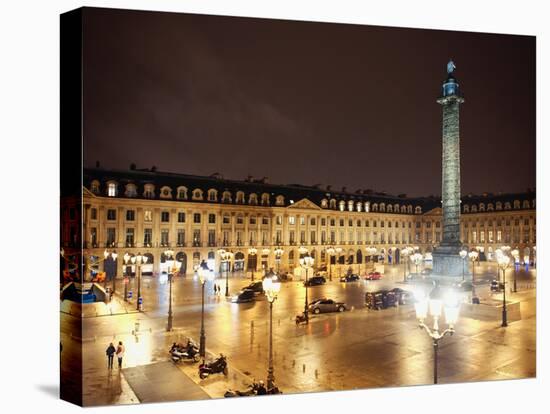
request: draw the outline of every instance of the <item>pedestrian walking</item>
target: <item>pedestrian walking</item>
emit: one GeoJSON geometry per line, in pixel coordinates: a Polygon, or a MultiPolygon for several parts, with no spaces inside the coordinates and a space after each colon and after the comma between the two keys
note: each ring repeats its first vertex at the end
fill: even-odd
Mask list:
{"type": "Polygon", "coordinates": [[[121,340],[118,345],[118,346],[116,350],[116,354],[118,359],[118,368],[121,369],[123,357],[124,356],[125,348],[121,340]]]}
{"type": "Polygon", "coordinates": [[[214,290],[214,294],[217,295],[217,286],[214,282],[213,288],[214,290]]]}
{"type": "Polygon", "coordinates": [[[116,349],[111,341],[106,351],[106,354],[108,358],[108,368],[112,370],[113,366],[114,354],[116,353],[116,349]]]}

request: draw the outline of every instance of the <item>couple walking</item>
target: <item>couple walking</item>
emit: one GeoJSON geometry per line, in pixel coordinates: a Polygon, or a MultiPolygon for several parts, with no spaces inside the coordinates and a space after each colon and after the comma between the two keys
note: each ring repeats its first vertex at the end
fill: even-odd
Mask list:
{"type": "Polygon", "coordinates": [[[118,346],[115,348],[112,342],[110,344],[106,351],[106,354],[108,358],[108,368],[111,369],[113,368],[113,363],[115,353],[116,354],[118,361],[118,368],[121,369],[122,364],[122,360],[124,356],[125,350],[125,348],[122,342],[123,341],[119,341],[118,346]]]}

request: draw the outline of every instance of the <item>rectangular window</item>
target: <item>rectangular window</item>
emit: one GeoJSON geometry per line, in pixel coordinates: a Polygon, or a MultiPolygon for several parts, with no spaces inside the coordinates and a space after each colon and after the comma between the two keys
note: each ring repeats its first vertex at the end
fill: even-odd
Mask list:
{"type": "Polygon", "coordinates": [[[294,244],[295,242],[295,233],[292,229],[289,233],[289,242],[290,244],[294,244]]]}
{"type": "Polygon", "coordinates": [[[477,231],[472,231],[472,241],[473,243],[477,243],[477,231]]]}
{"type": "Polygon", "coordinates": [[[315,231],[311,231],[310,234],[310,243],[315,244],[316,242],[316,233],[315,231]]]}
{"type": "Polygon", "coordinates": [[[326,242],[326,231],[322,231],[321,234],[321,240],[322,244],[325,244],[326,242]]]}
{"type": "Polygon", "coordinates": [[[305,231],[301,231],[300,234],[300,243],[305,245],[306,241],[305,231]]]}
{"type": "Polygon", "coordinates": [[[484,243],[485,241],[485,231],[480,231],[480,243],[484,243]]]}
{"type": "Polygon", "coordinates": [[[335,226],[335,219],[331,219],[330,221],[330,225],[333,226],[335,226]]]}
{"type": "Polygon", "coordinates": [[[377,220],[373,220],[373,227],[377,227],[377,220]]]}
{"type": "Polygon", "coordinates": [[[185,221],[185,212],[178,212],[178,223],[184,223],[185,221]]]}
{"type": "Polygon", "coordinates": [[[359,231],[357,231],[357,242],[360,243],[361,243],[362,239],[362,233],[359,231]]]}
{"type": "Polygon", "coordinates": [[[418,243],[420,242],[420,232],[416,231],[418,232],[415,232],[415,242],[418,243]]]}
{"type": "Polygon", "coordinates": [[[215,236],[215,230],[209,230],[208,233],[208,244],[210,247],[215,246],[216,239],[215,236]]]}
{"type": "Polygon", "coordinates": [[[281,230],[277,230],[276,233],[276,244],[281,244],[282,242],[282,232],[281,230]]]}
{"type": "Polygon", "coordinates": [[[283,222],[282,216],[276,216],[276,224],[278,225],[282,225],[282,220],[283,222]]]}
{"type": "Polygon", "coordinates": [[[193,231],[193,246],[195,247],[199,247],[201,244],[201,235],[200,230],[197,229],[193,231]]]}
{"type": "Polygon", "coordinates": [[[501,242],[502,240],[502,233],[499,229],[497,232],[497,242],[501,242]]]}
{"type": "Polygon", "coordinates": [[[348,236],[348,242],[353,242],[354,240],[354,233],[351,229],[348,234],[349,238],[348,236]]]}
{"type": "Polygon", "coordinates": [[[353,220],[351,219],[348,220],[348,224],[351,228],[353,225],[353,220]]]}
{"type": "Polygon", "coordinates": [[[359,227],[361,227],[362,223],[361,224],[361,220],[357,220],[356,225],[359,227]]]}
{"type": "Polygon", "coordinates": [[[237,231],[236,234],[237,241],[236,239],[236,241],[238,246],[242,246],[243,242],[242,244],[242,233],[241,231],[237,231]]]}
{"type": "Polygon", "coordinates": [[[185,246],[185,230],[183,229],[178,229],[177,232],[177,245],[181,247],[181,246],[185,246]]]}
{"type": "Polygon", "coordinates": [[[93,247],[97,246],[97,228],[93,227],[95,228],[91,228],[91,233],[90,235],[92,246],[93,247]]]}
{"type": "Polygon", "coordinates": [[[256,224],[256,218],[255,216],[251,216],[249,219],[249,224],[254,225],[256,224]]]}
{"type": "Polygon", "coordinates": [[[199,213],[194,213],[193,218],[194,219],[194,223],[199,224],[197,223],[201,223],[201,214],[199,213]]]}
{"type": "Polygon", "coordinates": [[[431,222],[426,222],[426,228],[431,228],[431,222]]]}
{"type": "Polygon", "coordinates": [[[305,225],[305,217],[301,216],[300,219],[300,225],[305,225]]]}
{"type": "Polygon", "coordinates": [[[108,209],[107,212],[107,220],[116,220],[116,210],[114,209],[108,209]]]}
{"type": "Polygon", "coordinates": [[[340,236],[340,243],[345,243],[345,233],[344,231],[340,231],[339,238],[340,236]]]}
{"type": "Polygon", "coordinates": [[[269,223],[269,221],[268,217],[263,216],[262,219],[262,225],[268,225],[269,223]]]}
{"type": "Polygon", "coordinates": [[[97,210],[96,208],[92,208],[91,211],[91,220],[96,220],[97,218],[97,210]]]}
{"type": "Polygon", "coordinates": [[[336,232],[332,231],[330,233],[330,241],[332,244],[336,243],[335,233],[336,232]]]}
{"type": "Polygon", "coordinates": [[[311,218],[310,221],[310,225],[315,226],[316,224],[316,220],[315,218],[311,218]]]}
{"type": "Polygon", "coordinates": [[[134,244],[134,228],[127,228],[126,231],[126,246],[128,247],[132,247],[134,244]]]}
{"type": "Polygon", "coordinates": [[[133,210],[127,210],[126,213],[126,220],[129,221],[134,221],[135,219],[135,211],[133,210]]]}
{"type": "Polygon", "coordinates": [[[236,224],[241,225],[243,224],[244,220],[242,215],[238,215],[240,216],[237,216],[236,224]]]}
{"type": "Polygon", "coordinates": [[[145,229],[144,230],[144,246],[149,247],[152,245],[152,230],[151,228],[147,228],[145,229]]]}
{"type": "Polygon", "coordinates": [[[230,243],[230,232],[228,231],[224,231],[223,234],[223,244],[224,246],[228,246],[230,243]]]}
{"type": "Polygon", "coordinates": [[[365,226],[368,227],[370,227],[370,220],[366,220],[365,222],[365,226]]]}
{"type": "Polygon", "coordinates": [[[208,223],[211,224],[215,224],[216,222],[216,215],[214,214],[209,214],[208,217],[208,223]]]}
{"type": "Polygon", "coordinates": [[[344,225],[344,219],[340,219],[339,224],[342,228],[344,225]]]}
{"type": "Polygon", "coordinates": [[[323,218],[321,220],[321,226],[326,226],[326,220],[327,219],[323,218]]]}
{"type": "Polygon", "coordinates": [[[254,231],[250,231],[252,232],[249,232],[249,244],[251,245],[255,245],[256,243],[256,233],[254,231]]]}
{"type": "Polygon", "coordinates": [[[144,221],[147,222],[151,222],[152,220],[152,211],[150,210],[144,210],[144,221]]]}
{"type": "Polygon", "coordinates": [[[489,243],[493,243],[493,232],[494,231],[490,230],[488,232],[488,241],[489,243]]]}
{"type": "Polygon", "coordinates": [[[169,232],[167,229],[163,229],[162,231],[161,229],[161,246],[164,247],[168,247],[169,245],[169,232]]]}
{"type": "Polygon", "coordinates": [[[295,223],[295,217],[293,216],[289,216],[289,223],[290,225],[294,225],[295,223]]]}
{"type": "Polygon", "coordinates": [[[223,224],[230,224],[230,216],[228,215],[224,215],[222,220],[223,224]]]}
{"type": "Polygon", "coordinates": [[[262,232],[262,245],[266,246],[266,245],[270,244],[268,242],[269,237],[268,239],[268,232],[264,232],[266,231],[262,232]]]}
{"type": "Polygon", "coordinates": [[[168,211],[162,211],[161,214],[161,222],[169,222],[169,217],[170,215],[168,211]]]}
{"type": "Polygon", "coordinates": [[[114,244],[116,240],[116,233],[115,228],[107,228],[107,246],[114,246],[114,244]]]}
{"type": "Polygon", "coordinates": [[[380,222],[380,227],[384,228],[385,226],[385,222],[383,221],[380,222]]]}

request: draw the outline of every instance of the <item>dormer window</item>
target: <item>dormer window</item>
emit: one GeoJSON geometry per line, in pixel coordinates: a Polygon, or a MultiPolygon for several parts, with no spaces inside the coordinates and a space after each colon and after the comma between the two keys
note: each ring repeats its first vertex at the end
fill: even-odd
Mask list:
{"type": "Polygon", "coordinates": [[[203,198],[203,191],[200,189],[194,189],[192,193],[192,199],[195,200],[202,200],[203,198]]]}
{"type": "Polygon", "coordinates": [[[231,203],[232,201],[231,192],[227,191],[224,191],[222,195],[222,202],[225,203],[231,203]]]}
{"type": "Polygon", "coordinates": [[[463,207],[463,212],[465,213],[469,213],[469,205],[465,204],[463,207]]]}
{"type": "Polygon", "coordinates": [[[269,206],[270,204],[270,197],[268,193],[263,193],[261,197],[261,204],[264,206],[269,206]]]}
{"type": "Polygon", "coordinates": [[[279,194],[276,198],[276,205],[279,206],[284,206],[284,196],[280,195],[279,194]]]}
{"type": "Polygon", "coordinates": [[[366,213],[370,212],[370,202],[365,202],[365,212],[368,212],[366,213]]]}
{"type": "Polygon", "coordinates": [[[484,212],[485,210],[485,205],[484,203],[480,203],[479,206],[479,210],[480,212],[484,212]]]}
{"type": "Polygon", "coordinates": [[[385,203],[380,203],[379,207],[379,211],[381,212],[385,212],[386,210],[386,208],[385,203]]]}
{"type": "Polygon", "coordinates": [[[351,213],[353,211],[354,207],[354,202],[351,200],[349,200],[348,203],[348,209],[351,213]]]}
{"type": "Polygon", "coordinates": [[[362,208],[362,204],[361,202],[357,202],[356,204],[356,208],[357,212],[361,212],[362,208]]]}
{"type": "Polygon", "coordinates": [[[494,209],[494,205],[492,203],[488,203],[487,207],[487,211],[493,211],[494,209]]]}
{"type": "Polygon", "coordinates": [[[523,208],[525,209],[529,209],[530,207],[529,202],[528,200],[524,200],[523,203],[523,208]]]}
{"type": "Polygon", "coordinates": [[[405,206],[401,206],[401,211],[399,212],[403,213],[406,213],[406,207],[405,206]]]}
{"type": "Polygon", "coordinates": [[[502,203],[500,202],[496,202],[496,210],[502,210],[502,203]]]}
{"type": "Polygon", "coordinates": [[[177,199],[179,200],[183,200],[187,199],[187,191],[188,191],[186,187],[181,186],[177,188],[177,199]]]}
{"type": "Polygon", "coordinates": [[[328,204],[328,203],[327,199],[322,199],[321,203],[321,207],[323,208],[327,208],[328,204]]]}
{"type": "Polygon", "coordinates": [[[343,212],[344,210],[345,212],[345,203],[342,199],[342,201],[340,201],[339,206],[339,210],[343,212]]]}
{"type": "Polygon", "coordinates": [[[163,186],[160,191],[160,198],[167,199],[171,199],[172,197],[172,192],[171,188],[167,186],[163,186]]]}
{"type": "Polygon", "coordinates": [[[244,192],[240,191],[238,191],[236,197],[236,203],[239,204],[244,204],[244,192]]]}
{"type": "Polygon", "coordinates": [[[331,199],[329,203],[330,208],[332,209],[336,209],[336,201],[335,199],[331,199]]]}
{"type": "Polygon", "coordinates": [[[510,202],[505,202],[504,206],[504,210],[509,210],[511,209],[511,205],[510,202]]]}
{"type": "Polygon", "coordinates": [[[393,208],[391,204],[388,204],[387,208],[387,212],[391,213],[393,212],[393,208]]]}
{"type": "Polygon", "coordinates": [[[208,192],[208,201],[212,202],[216,202],[217,200],[217,190],[213,189],[209,189],[208,192]]]}
{"type": "Polygon", "coordinates": [[[257,194],[253,193],[252,192],[249,196],[249,204],[253,205],[257,205],[258,203],[258,201],[257,194]]]}
{"type": "Polygon", "coordinates": [[[514,200],[513,204],[513,208],[515,209],[519,209],[520,207],[520,201],[518,200],[514,200]]]}
{"type": "Polygon", "coordinates": [[[477,211],[477,207],[474,203],[474,205],[472,205],[471,210],[472,213],[476,213],[477,211]]]}
{"type": "Polygon", "coordinates": [[[98,180],[93,180],[91,184],[91,185],[90,189],[93,194],[97,194],[96,195],[100,193],[100,184],[98,180]]]}
{"type": "Polygon", "coordinates": [[[415,209],[415,214],[421,214],[422,212],[422,210],[420,206],[416,206],[415,209]]]}
{"type": "Polygon", "coordinates": [[[412,214],[413,212],[412,205],[408,205],[407,208],[407,212],[408,214],[412,214]]]}
{"type": "Polygon", "coordinates": [[[372,211],[374,212],[378,212],[378,205],[379,204],[375,203],[373,204],[372,205],[372,211]]]}
{"type": "Polygon", "coordinates": [[[155,198],[154,187],[154,185],[152,184],[145,184],[144,188],[144,192],[143,194],[144,198],[151,198],[149,199],[155,198]]]}
{"type": "Polygon", "coordinates": [[[117,195],[117,184],[114,182],[109,182],[107,185],[107,195],[110,197],[116,197],[117,195]]]}

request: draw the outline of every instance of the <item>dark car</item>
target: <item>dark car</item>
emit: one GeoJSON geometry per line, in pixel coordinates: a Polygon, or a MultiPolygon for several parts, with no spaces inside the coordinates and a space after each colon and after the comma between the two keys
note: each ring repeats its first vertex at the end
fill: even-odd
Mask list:
{"type": "Polygon", "coordinates": [[[343,312],[347,309],[345,303],[341,302],[336,302],[331,299],[323,298],[325,299],[319,299],[314,301],[309,304],[308,308],[309,312],[311,312],[315,314],[331,312],[343,312]]]}
{"type": "Polygon", "coordinates": [[[255,292],[252,290],[248,289],[244,289],[232,298],[232,302],[237,303],[251,302],[254,301],[255,296],[255,292]]]}
{"type": "Polygon", "coordinates": [[[365,296],[365,302],[368,309],[373,309],[378,310],[387,308],[391,306],[397,306],[399,302],[397,295],[394,292],[385,290],[374,292],[367,292],[365,296]]]}
{"type": "Polygon", "coordinates": [[[400,306],[414,301],[412,292],[399,288],[394,288],[389,292],[393,292],[400,306]]]}
{"type": "Polygon", "coordinates": [[[326,283],[326,279],[322,276],[315,276],[308,279],[306,283],[305,281],[304,284],[306,286],[314,286],[321,285],[326,283]]]}
{"type": "Polygon", "coordinates": [[[260,294],[264,293],[263,287],[263,283],[260,281],[256,282],[253,282],[244,288],[243,290],[251,290],[256,294],[260,294]]]}
{"type": "Polygon", "coordinates": [[[369,272],[365,278],[367,280],[379,280],[382,278],[382,274],[379,272],[369,272]]]}
{"type": "Polygon", "coordinates": [[[346,275],[341,277],[340,280],[340,282],[352,282],[360,280],[360,279],[359,275],[355,274],[349,274],[351,275],[346,275]]]}
{"type": "Polygon", "coordinates": [[[497,280],[492,280],[490,286],[491,293],[492,292],[500,292],[504,290],[504,283],[497,280]]]}

